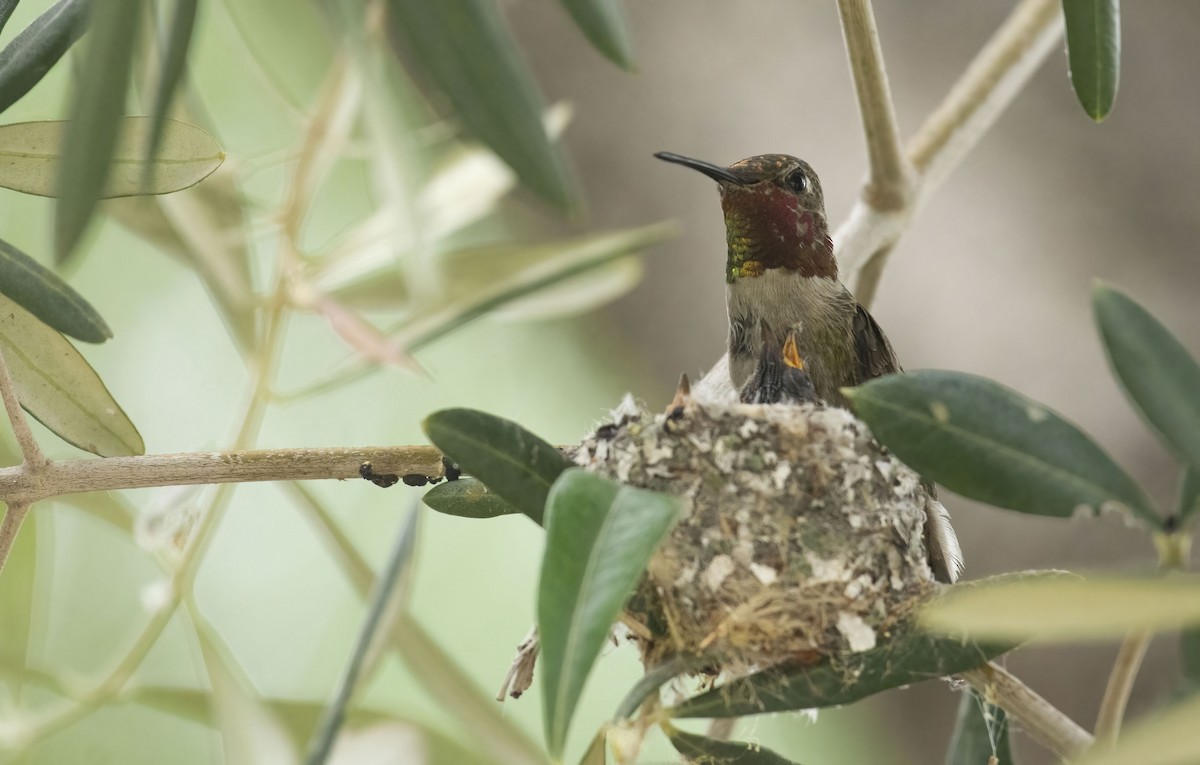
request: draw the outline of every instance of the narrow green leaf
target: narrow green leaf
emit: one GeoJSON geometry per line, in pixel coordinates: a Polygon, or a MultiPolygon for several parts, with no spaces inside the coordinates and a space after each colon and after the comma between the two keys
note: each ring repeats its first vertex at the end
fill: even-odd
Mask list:
{"type": "Polygon", "coordinates": [[[581,759],[579,765],[606,765],[607,761],[607,747],[606,743],[607,731],[602,729],[596,735],[581,759]]]}
{"type": "Polygon", "coordinates": [[[88,0],[61,0],[36,19],[0,51],[0,112],[7,109],[37,84],[86,29],[88,0]]]}
{"type": "Polygon", "coordinates": [[[962,590],[954,588],[942,599],[926,607],[919,616],[922,627],[940,634],[965,635],[980,639],[1071,641],[1118,638],[1133,630],[1163,630],[1200,625],[1200,576],[1134,578],[1098,577],[1085,579],[1074,577],[1042,578],[1011,582],[998,582],[962,590]]]}
{"type": "Polygon", "coordinates": [[[1053,411],[996,382],[966,374],[932,369],[878,378],[858,388],[844,390],[858,416],[868,423],[877,439],[925,477],[969,498],[1023,512],[1062,517],[1118,506],[1126,508],[1152,528],[1161,528],[1161,521],[1151,509],[1151,503],[1137,483],[1082,431],[1053,411]]]}
{"type": "Polygon", "coordinates": [[[415,319],[394,328],[396,341],[413,351],[438,340],[474,320],[524,298],[538,294],[574,277],[592,272],[625,256],[638,252],[675,234],[677,228],[672,224],[657,224],[640,228],[594,235],[531,247],[510,246],[468,249],[446,255],[438,262],[447,290],[424,310],[414,310],[415,319]]]}
{"type": "Polygon", "coordinates": [[[519,509],[488,489],[484,484],[472,478],[465,477],[435,486],[423,496],[424,503],[435,511],[449,515],[470,518],[489,518],[522,513],[519,509]]]}
{"type": "MultiPolygon", "coordinates": [[[[184,74],[198,10],[198,0],[175,0],[167,35],[152,110],[152,124],[144,158],[146,175],[150,176],[160,168],[151,161],[156,157],[162,139],[173,96],[184,74]]],[[[145,185],[151,185],[154,179],[147,177],[145,185]]]]}
{"type": "Polygon", "coordinates": [[[2,32],[7,23],[18,4],[20,0],[0,0],[0,32],[2,32]]]}
{"type": "MultiPolygon", "coordinates": [[[[211,135],[199,127],[174,120],[166,120],[160,148],[155,160],[148,164],[146,159],[153,126],[150,117],[120,117],[115,125],[116,133],[111,150],[111,167],[105,166],[105,178],[97,193],[99,199],[149,194],[167,194],[191,187],[208,177],[223,163],[225,155],[211,135]]],[[[70,161],[70,145],[64,145],[72,130],[71,123],[62,121],[39,121],[0,126],[0,186],[28,194],[43,196],[58,196],[64,171],[63,164],[70,161]]]]}
{"type": "Polygon", "coordinates": [[[976,667],[1012,648],[1012,644],[979,644],[958,639],[938,638],[913,629],[903,633],[892,634],[881,646],[834,663],[826,662],[808,667],[777,667],[734,680],[685,701],[667,712],[674,717],[732,717],[844,705],[890,689],[955,674],[976,667]]]}
{"type": "Polygon", "coordinates": [[[52,271],[7,242],[0,240],[0,291],[53,329],[87,342],[100,343],[113,336],[110,328],[91,304],[52,271]]]}
{"type": "Polygon", "coordinates": [[[504,26],[496,4],[488,0],[440,0],[436,3],[388,0],[388,15],[393,38],[409,54],[414,70],[423,73],[444,94],[466,130],[491,147],[517,173],[524,185],[559,208],[569,208],[572,194],[564,159],[559,148],[549,140],[541,119],[544,107],[532,80],[504,26]]]}
{"type": "Polygon", "coordinates": [[[166,196],[125,198],[105,202],[105,210],[123,226],[169,254],[177,257],[194,269],[207,288],[235,340],[243,350],[253,348],[256,342],[256,302],[250,265],[250,252],[243,201],[230,168],[222,167],[201,184],[176,194],[166,196]]]}
{"type": "Polygon", "coordinates": [[[1080,102],[1089,116],[1097,122],[1102,121],[1110,112],[1117,94],[1120,66],[1120,19],[1119,0],[1063,0],[1071,82],[1080,102]]]}
{"type": "Polygon", "coordinates": [[[1003,709],[989,703],[971,688],[962,693],[956,726],[945,765],[987,765],[993,762],[990,758],[995,757],[994,765],[1014,765],[1007,717],[1003,709]]]}
{"type": "Polygon", "coordinates": [[[1184,347],[1163,324],[1128,296],[1104,284],[1098,284],[1093,291],[1093,308],[1111,366],[1130,400],[1148,424],[1159,433],[1167,447],[1187,464],[1200,468],[1200,367],[1184,347]]]}
{"type": "Polygon", "coordinates": [[[1177,510],[1176,513],[1178,521],[1181,527],[1188,522],[1190,518],[1200,510],[1200,467],[1186,467],[1181,478],[1177,510]]]}
{"type": "MultiPolygon", "coordinates": [[[[32,630],[34,606],[36,601],[37,540],[38,536],[37,510],[27,513],[11,549],[0,580],[0,662],[18,672],[26,668],[32,630]]],[[[16,682],[19,687],[22,678],[18,675],[16,682]]],[[[5,513],[6,509],[0,511],[0,517],[5,513]]]]}
{"type": "Polygon", "coordinates": [[[133,535],[135,522],[138,512],[124,497],[123,493],[99,491],[65,495],[57,497],[55,501],[71,506],[129,535],[133,535]]]}
{"type": "Polygon", "coordinates": [[[633,68],[632,44],[620,0],[560,0],[594,47],[612,62],[624,69],[629,70],[633,68]]]}
{"type": "Polygon", "coordinates": [[[713,657],[676,655],[665,660],[653,669],[646,672],[643,676],[626,695],[618,705],[613,717],[614,722],[618,723],[622,720],[632,717],[646,700],[664,685],[680,675],[713,665],[714,661],[713,657]]]}
{"type": "Polygon", "coordinates": [[[654,552],[679,513],[680,501],[673,496],[623,486],[575,467],[559,476],[547,501],[546,544],[539,581],[538,624],[541,647],[541,672],[546,736],[551,754],[558,758],[564,749],[569,725],[586,680],[604,642],[654,552]]]}
{"type": "Polygon", "coordinates": [[[1123,730],[1118,741],[1110,747],[1098,746],[1079,759],[1072,761],[1071,765],[1177,765],[1200,762],[1200,702],[1199,694],[1137,721],[1134,725],[1123,730]]]}
{"type": "Polygon", "coordinates": [[[423,422],[423,428],[429,440],[465,471],[486,484],[490,490],[541,525],[548,495],[553,482],[571,465],[557,449],[515,423],[480,411],[468,409],[448,409],[433,413],[423,422]]]}
{"type": "Polygon", "coordinates": [[[338,39],[338,26],[329,23],[330,16],[325,5],[291,0],[225,0],[224,6],[244,44],[245,53],[251,57],[274,88],[274,92],[300,116],[308,109],[333,63],[338,39]]]}
{"type": "Polygon", "coordinates": [[[415,545],[418,517],[417,508],[413,506],[393,546],[392,551],[375,585],[368,608],[368,613],[361,629],[353,651],[339,682],[333,699],[321,715],[321,722],[308,746],[306,761],[310,765],[322,765],[328,760],[343,724],[351,698],[360,681],[364,664],[369,650],[379,637],[389,631],[385,614],[402,577],[411,559],[415,545]]]}
{"type": "Polygon", "coordinates": [[[679,730],[671,726],[664,726],[672,746],[689,762],[705,765],[797,765],[791,761],[757,744],[737,741],[724,741],[713,739],[679,730]]]}
{"type": "Polygon", "coordinates": [[[144,454],[144,444],[136,429],[111,395],[97,374],[71,343],[8,298],[0,296],[0,342],[22,407],[49,429],[69,443],[100,456],[125,456],[144,454]]]}
{"type": "Polygon", "coordinates": [[[55,219],[55,258],[62,263],[78,243],[107,184],[111,162],[118,139],[120,119],[124,111],[136,37],[145,0],[106,0],[89,4],[88,19],[90,30],[76,80],[70,113],[71,118],[66,127],[56,188],[59,195],[55,219]]]}

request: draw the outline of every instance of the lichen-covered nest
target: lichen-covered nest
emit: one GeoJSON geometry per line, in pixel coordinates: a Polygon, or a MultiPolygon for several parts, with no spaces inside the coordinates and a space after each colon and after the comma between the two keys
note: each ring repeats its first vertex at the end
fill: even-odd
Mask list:
{"type": "Polygon", "coordinates": [[[841,656],[873,648],[935,588],[923,540],[926,494],[917,475],[874,441],[865,425],[845,410],[823,405],[758,405],[703,403],[688,398],[664,414],[650,414],[628,398],[613,414],[613,419],[583,440],[574,456],[578,465],[630,485],[672,493],[684,499],[683,516],[650,565],[624,615],[648,668],[675,654],[713,656],[713,668],[734,670],[841,656]]]}

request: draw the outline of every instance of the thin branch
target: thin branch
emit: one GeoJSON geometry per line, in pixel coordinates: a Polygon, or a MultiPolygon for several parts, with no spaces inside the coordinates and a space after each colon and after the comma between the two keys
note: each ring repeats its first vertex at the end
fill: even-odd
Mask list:
{"type": "Polygon", "coordinates": [[[1075,759],[1093,745],[1094,739],[1089,733],[1015,677],[994,663],[990,662],[982,667],[961,673],[961,677],[980,693],[986,701],[1000,707],[1031,736],[1040,743],[1064,759],[1075,759]]]}
{"type": "Polygon", "coordinates": [[[885,211],[902,209],[908,205],[913,188],[912,170],[902,148],[877,30],[870,0],[839,0],[838,5],[847,52],[856,89],[869,157],[869,179],[864,191],[864,203],[876,210],[885,211]]]}
{"type": "Polygon", "coordinates": [[[1120,648],[1107,684],[1095,727],[1095,736],[1098,741],[1114,741],[1118,736],[1130,694],[1152,637],[1152,633],[1147,631],[1134,631],[1127,635],[1120,648]]]}
{"type": "Polygon", "coordinates": [[[839,259],[847,273],[858,272],[854,293],[867,292],[864,305],[868,305],[890,249],[907,228],[913,211],[940,185],[961,160],[975,146],[1059,42],[1064,27],[1059,0],[1023,0],[985,46],[939,106],[927,119],[909,144],[907,155],[920,175],[916,181],[916,192],[905,207],[889,210],[873,207],[864,198],[834,235],[839,259]]]}
{"type": "MultiPolygon", "coordinates": [[[[0,352],[0,395],[3,399],[5,409],[24,459],[25,464],[34,470],[46,464],[47,459],[36,442],[20,404],[7,363],[2,352],[0,352]]],[[[4,558],[0,558],[1,566],[4,558]]]]}
{"type": "Polygon", "coordinates": [[[328,479],[358,479],[363,462],[370,462],[376,474],[417,475],[437,480],[445,475],[441,452],[430,446],[400,446],[395,447],[311,448],[165,454],[50,463],[35,475],[20,467],[0,468],[0,501],[28,502],[71,493],[182,485],[328,479]]]}

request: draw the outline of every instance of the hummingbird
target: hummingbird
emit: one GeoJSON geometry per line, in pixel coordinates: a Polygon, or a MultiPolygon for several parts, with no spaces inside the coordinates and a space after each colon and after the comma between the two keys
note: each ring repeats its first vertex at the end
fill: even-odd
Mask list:
{"type": "MultiPolygon", "coordinates": [[[[816,394],[830,405],[849,408],[841,388],[853,387],[880,376],[902,371],[893,348],[878,323],[841,282],[825,212],[823,193],[818,176],[807,162],[786,154],[765,154],[746,158],[726,167],[668,152],[658,152],[654,157],[698,171],[718,183],[726,230],[727,251],[725,274],[729,327],[727,344],[730,376],[734,390],[743,391],[760,372],[762,354],[791,343],[816,394]],[[753,340],[756,328],[766,333],[761,343],[753,340]]],[[[928,485],[930,500],[926,508],[925,533],[931,568],[938,580],[952,584],[962,568],[961,551],[944,507],[937,501],[933,485],[928,485]]]]}
{"type": "Polygon", "coordinates": [[[790,330],[782,349],[774,342],[775,336],[768,323],[764,319],[760,323],[762,344],[756,369],[740,390],[741,402],[752,404],[792,404],[811,403],[819,400],[810,377],[807,373],[798,352],[795,332],[790,330]]]}

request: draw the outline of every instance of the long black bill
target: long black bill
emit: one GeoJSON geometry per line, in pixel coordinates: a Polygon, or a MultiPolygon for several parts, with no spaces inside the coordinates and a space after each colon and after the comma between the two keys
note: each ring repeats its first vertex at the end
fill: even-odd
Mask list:
{"type": "Polygon", "coordinates": [[[744,185],[744,181],[726,168],[706,162],[669,152],[658,152],[653,155],[660,160],[684,166],[700,172],[716,181],[730,183],[738,185],[744,185]]]}

